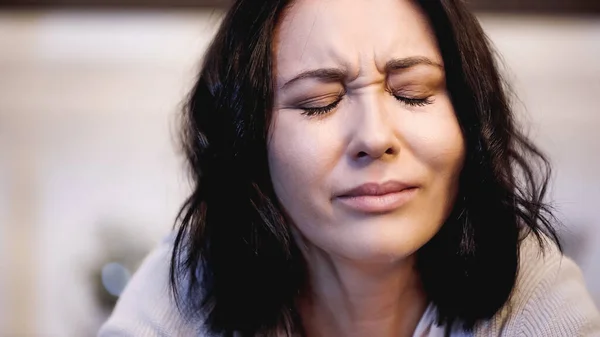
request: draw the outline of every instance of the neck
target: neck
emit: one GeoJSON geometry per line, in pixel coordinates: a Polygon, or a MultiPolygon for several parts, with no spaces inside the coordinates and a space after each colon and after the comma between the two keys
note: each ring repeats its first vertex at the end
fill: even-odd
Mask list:
{"type": "Polygon", "coordinates": [[[309,267],[310,283],[306,295],[299,302],[300,312],[306,333],[309,337],[332,336],[347,336],[352,337],[375,336],[388,337],[411,336],[427,306],[426,297],[414,265],[414,256],[398,261],[389,262],[358,263],[334,257],[316,249],[304,252],[309,267]]]}

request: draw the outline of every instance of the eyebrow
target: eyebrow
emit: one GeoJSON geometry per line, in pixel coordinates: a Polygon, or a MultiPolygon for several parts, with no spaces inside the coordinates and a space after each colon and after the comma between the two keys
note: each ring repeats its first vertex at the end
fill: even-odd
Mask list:
{"type": "MultiPolygon", "coordinates": [[[[300,80],[310,78],[320,80],[324,82],[340,82],[347,78],[348,74],[346,71],[339,68],[322,68],[318,69],[305,71],[297,75],[285,83],[282,87],[283,89],[300,80]]],[[[386,73],[410,68],[419,65],[433,66],[443,70],[444,68],[442,65],[426,57],[418,56],[410,57],[399,59],[394,59],[387,62],[384,69],[386,73]]]]}
{"type": "Polygon", "coordinates": [[[411,57],[399,59],[394,59],[387,62],[384,69],[386,73],[392,72],[392,71],[405,69],[413,67],[419,65],[433,66],[443,70],[444,68],[442,65],[426,57],[417,56],[415,57],[411,57]]]}
{"type": "Polygon", "coordinates": [[[322,69],[309,70],[301,73],[285,83],[282,87],[283,89],[300,80],[308,78],[311,78],[323,81],[324,82],[340,82],[347,78],[348,76],[347,72],[341,69],[337,68],[320,68],[322,69]]]}

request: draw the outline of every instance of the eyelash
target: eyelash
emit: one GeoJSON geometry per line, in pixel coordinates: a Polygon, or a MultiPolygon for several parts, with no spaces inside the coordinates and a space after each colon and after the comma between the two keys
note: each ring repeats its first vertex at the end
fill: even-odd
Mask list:
{"type": "Polygon", "coordinates": [[[419,107],[431,104],[432,100],[428,97],[429,98],[412,98],[396,95],[392,93],[392,96],[397,99],[397,100],[406,104],[410,106],[414,106],[419,107]]]}
{"type": "Polygon", "coordinates": [[[341,101],[344,95],[340,95],[338,99],[332,103],[328,105],[323,107],[309,108],[302,108],[302,110],[304,110],[302,114],[307,116],[311,116],[322,115],[327,113],[334,109],[341,101]]]}
{"type": "MultiPolygon", "coordinates": [[[[340,96],[336,101],[328,105],[323,107],[311,108],[301,108],[305,111],[301,114],[308,116],[322,115],[327,113],[334,109],[342,100],[343,96],[340,96]]],[[[429,98],[412,98],[400,96],[390,92],[391,95],[399,101],[407,105],[411,106],[420,107],[428,105],[432,103],[432,100],[429,98]]]]}

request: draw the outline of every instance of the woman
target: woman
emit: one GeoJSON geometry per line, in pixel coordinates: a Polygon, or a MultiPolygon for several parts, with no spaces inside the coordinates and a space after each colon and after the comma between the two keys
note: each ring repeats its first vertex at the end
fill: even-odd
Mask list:
{"type": "Polygon", "coordinates": [[[461,1],[347,0],[238,0],[229,11],[205,57],[203,66],[185,112],[183,139],[195,186],[182,209],[178,231],[147,259],[122,296],[112,316],[100,332],[100,336],[518,336],[600,336],[600,317],[586,290],[580,272],[570,259],[562,257],[548,208],[543,202],[549,172],[544,157],[517,129],[488,42],[477,21],[461,1]]]}

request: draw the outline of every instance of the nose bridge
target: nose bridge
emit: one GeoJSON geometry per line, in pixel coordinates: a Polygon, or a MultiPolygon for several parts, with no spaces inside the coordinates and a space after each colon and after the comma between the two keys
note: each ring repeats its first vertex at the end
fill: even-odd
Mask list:
{"type": "Polygon", "coordinates": [[[381,94],[372,92],[363,95],[358,99],[356,107],[352,113],[356,115],[354,131],[350,148],[354,156],[362,156],[367,155],[374,158],[382,157],[385,153],[390,154],[396,153],[399,150],[394,130],[394,122],[389,115],[384,103],[385,97],[381,94]]]}

